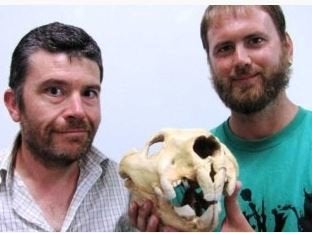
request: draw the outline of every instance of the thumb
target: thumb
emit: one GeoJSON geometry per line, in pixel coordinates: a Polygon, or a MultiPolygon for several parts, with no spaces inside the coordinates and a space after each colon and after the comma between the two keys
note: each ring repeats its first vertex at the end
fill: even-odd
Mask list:
{"type": "Polygon", "coordinates": [[[223,231],[228,231],[232,232],[236,231],[243,232],[250,232],[255,230],[249,225],[249,224],[247,220],[243,214],[241,210],[238,202],[237,197],[242,185],[240,181],[237,181],[236,184],[235,189],[232,195],[228,196],[225,196],[224,201],[224,206],[226,214],[226,217],[223,223],[222,230],[223,231]]]}
{"type": "Polygon", "coordinates": [[[225,210],[227,218],[232,221],[239,220],[238,215],[242,214],[241,211],[237,198],[237,197],[242,185],[240,181],[237,181],[236,184],[233,194],[229,196],[225,196],[224,200],[225,206],[225,210]]]}

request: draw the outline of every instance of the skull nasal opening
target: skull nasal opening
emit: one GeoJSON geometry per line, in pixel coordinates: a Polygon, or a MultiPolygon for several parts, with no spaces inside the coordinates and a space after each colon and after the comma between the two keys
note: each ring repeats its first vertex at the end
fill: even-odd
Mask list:
{"type": "Polygon", "coordinates": [[[213,155],[215,151],[220,149],[220,146],[215,137],[211,135],[210,137],[201,136],[196,139],[193,146],[193,149],[197,155],[198,154],[202,159],[208,158],[206,157],[211,156],[213,155]]]}

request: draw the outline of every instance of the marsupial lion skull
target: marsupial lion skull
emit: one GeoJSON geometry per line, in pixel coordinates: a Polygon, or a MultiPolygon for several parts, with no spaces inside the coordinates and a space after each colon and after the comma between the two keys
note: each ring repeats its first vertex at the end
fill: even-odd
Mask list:
{"type": "Polygon", "coordinates": [[[238,166],[234,157],[227,147],[208,131],[201,129],[163,129],[155,135],[147,143],[142,151],[133,150],[124,156],[120,163],[119,172],[121,176],[125,181],[125,186],[130,190],[133,199],[139,202],[145,199],[149,199],[154,203],[154,210],[161,219],[164,224],[169,225],[185,231],[212,231],[216,226],[218,222],[218,216],[221,209],[220,200],[224,193],[231,195],[234,191],[237,175],[238,177],[238,166]],[[154,154],[150,153],[151,146],[157,143],[161,144],[161,148],[154,154]]]}

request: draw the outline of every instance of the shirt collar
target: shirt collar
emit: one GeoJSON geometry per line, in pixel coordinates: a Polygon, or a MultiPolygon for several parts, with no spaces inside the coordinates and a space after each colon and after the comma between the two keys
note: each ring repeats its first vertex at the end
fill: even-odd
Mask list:
{"type": "MultiPolygon", "coordinates": [[[[7,180],[8,176],[13,174],[13,170],[14,168],[13,166],[17,152],[21,145],[21,132],[19,132],[16,137],[13,143],[9,149],[5,151],[2,155],[3,156],[0,162],[0,185],[4,184],[7,180]]],[[[99,164],[103,170],[102,164],[103,166],[108,159],[105,155],[96,148],[93,145],[87,155],[82,160],[82,164],[99,164]]]]}
{"type": "Polygon", "coordinates": [[[2,156],[3,156],[1,161],[0,164],[0,185],[4,184],[8,176],[8,175],[13,174],[13,166],[16,154],[21,144],[21,133],[19,132],[16,137],[10,148],[3,153],[2,156]]]}

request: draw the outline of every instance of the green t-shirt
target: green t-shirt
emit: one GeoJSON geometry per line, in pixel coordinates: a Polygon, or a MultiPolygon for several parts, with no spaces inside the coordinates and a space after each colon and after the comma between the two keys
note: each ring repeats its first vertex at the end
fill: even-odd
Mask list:
{"type": "MultiPolygon", "coordinates": [[[[233,152],[239,164],[239,180],[241,180],[243,185],[239,195],[239,201],[243,213],[253,228],[257,231],[312,231],[312,112],[299,107],[298,112],[294,119],[283,129],[279,132],[269,137],[259,140],[244,140],[234,135],[229,127],[228,120],[211,131],[233,152]]],[[[224,218],[224,212],[220,217],[224,218]]]]}

